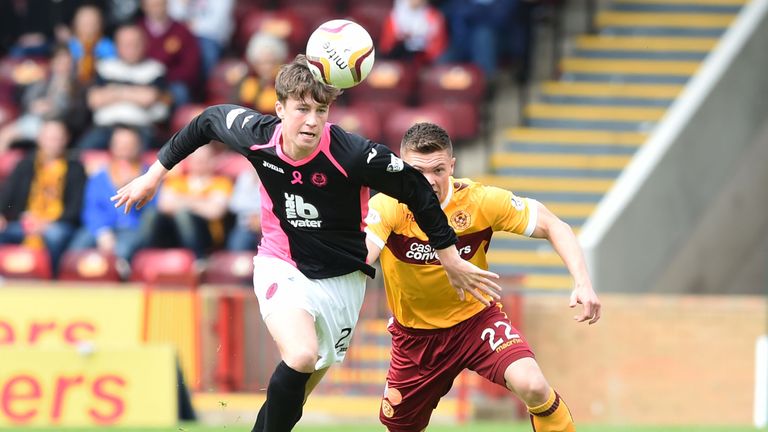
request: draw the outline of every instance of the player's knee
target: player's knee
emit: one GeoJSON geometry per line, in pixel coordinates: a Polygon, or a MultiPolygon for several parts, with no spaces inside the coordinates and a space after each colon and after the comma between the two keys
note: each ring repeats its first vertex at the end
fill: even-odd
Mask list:
{"type": "Polygon", "coordinates": [[[546,402],[550,394],[550,386],[542,374],[533,374],[516,386],[518,394],[528,406],[536,406],[546,402]]]}
{"type": "Polygon", "coordinates": [[[314,371],[318,359],[318,355],[316,351],[309,349],[297,349],[285,354],[283,361],[291,368],[300,372],[310,373],[314,371]]]}

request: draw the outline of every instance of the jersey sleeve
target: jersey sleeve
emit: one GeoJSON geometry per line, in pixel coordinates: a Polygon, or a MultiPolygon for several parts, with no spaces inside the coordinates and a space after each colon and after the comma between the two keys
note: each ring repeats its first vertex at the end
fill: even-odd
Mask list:
{"type": "Polygon", "coordinates": [[[158,154],[158,159],[166,169],[170,169],[198,148],[214,140],[224,143],[231,149],[245,155],[249,154],[251,146],[255,144],[265,144],[271,139],[275,126],[279,121],[276,117],[269,115],[263,115],[253,110],[235,105],[224,104],[209,107],[191,121],[162,146],[158,154]]]}
{"type": "Polygon", "coordinates": [[[398,203],[393,199],[383,194],[379,193],[372,197],[369,201],[369,205],[368,214],[365,220],[367,225],[365,231],[369,238],[381,249],[383,249],[389,236],[395,229],[397,225],[398,203]]]}
{"type": "Polygon", "coordinates": [[[486,186],[482,207],[487,215],[488,219],[492,221],[494,231],[505,231],[517,234],[528,236],[532,235],[537,223],[537,202],[532,199],[516,196],[511,192],[495,187],[486,186]]]}
{"type": "Polygon", "coordinates": [[[354,164],[354,173],[360,176],[363,183],[378,191],[390,196],[407,205],[420,228],[427,234],[430,244],[436,249],[442,249],[457,243],[458,239],[454,231],[448,223],[447,218],[441,208],[436,195],[423,175],[399,158],[385,146],[353,135],[346,134],[361,141],[359,146],[361,150],[354,164]]]}

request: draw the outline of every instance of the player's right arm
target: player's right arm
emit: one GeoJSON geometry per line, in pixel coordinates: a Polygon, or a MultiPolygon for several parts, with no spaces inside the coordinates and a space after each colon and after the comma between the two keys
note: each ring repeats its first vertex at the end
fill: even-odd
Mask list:
{"type": "Polygon", "coordinates": [[[224,104],[209,107],[191,121],[171,138],[159,151],[157,161],[153,163],[147,172],[124,186],[111,198],[116,208],[124,205],[126,214],[134,206],[138,210],[153,198],[160,183],[170,169],[198,148],[214,140],[227,144],[232,149],[244,155],[249,154],[251,145],[269,142],[278,120],[276,117],[263,115],[255,111],[235,105],[224,104]]]}

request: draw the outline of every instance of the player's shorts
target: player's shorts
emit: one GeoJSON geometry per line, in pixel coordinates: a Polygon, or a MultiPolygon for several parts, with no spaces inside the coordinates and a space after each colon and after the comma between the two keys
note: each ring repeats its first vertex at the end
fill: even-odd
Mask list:
{"type": "Polygon", "coordinates": [[[321,279],[310,279],[289,263],[274,257],[256,256],[254,260],[254,290],[258,299],[261,315],[265,319],[271,314],[287,309],[303,309],[313,316],[318,340],[318,360],[314,369],[319,370],[343,361],[359,316],[365,292],[366,276],[359,271],[336,277],[321,279]]]}
{"type": "Polygon", "coordinates": [[[454,380],[463,369],[470,369],[487,379],[505,387],[504,372],[509,365],[520,358],[534,356],[528,344],[523,337],[512,325],[499,304],[494,304],[467,320],[447,329],[424,330],[405,328],[392,318],[388,327],[392,337],[391,359],[384,395],[380,409],[380,421],[392,432],[420,431],[427,427],[432,413],[439,401],[450,389],[454,380]]]}

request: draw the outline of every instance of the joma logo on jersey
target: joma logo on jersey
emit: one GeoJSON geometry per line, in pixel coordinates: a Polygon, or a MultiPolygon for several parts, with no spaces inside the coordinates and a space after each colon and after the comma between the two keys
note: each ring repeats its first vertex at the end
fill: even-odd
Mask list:
{"type": "Polygon", "coordinates": [[[266,161],[263,161],[263,166],[270,169],[278,172],[282,174],[284,174],[284,170],[281,168],[273,164],[266,161]]]}
{"type": "Polygon", "coordinates": [[[298,228],[321,228],[322,220],[316,220],[319,216],[319,212],[315,206],[304,201],[303,197],[298,195],[285,193],[285,199],[286,217],[291,225],[298,228]]]}

